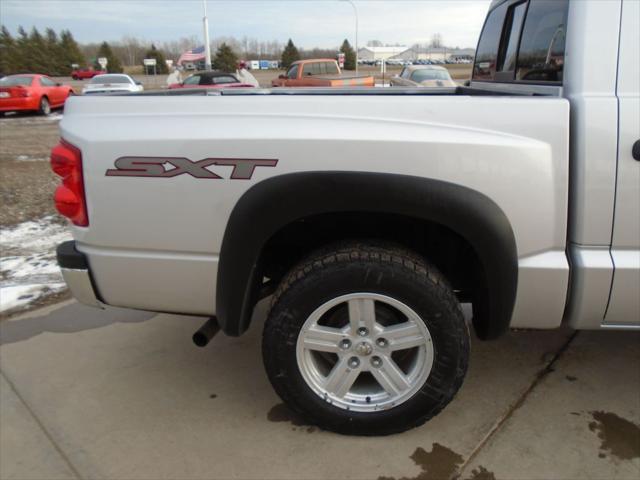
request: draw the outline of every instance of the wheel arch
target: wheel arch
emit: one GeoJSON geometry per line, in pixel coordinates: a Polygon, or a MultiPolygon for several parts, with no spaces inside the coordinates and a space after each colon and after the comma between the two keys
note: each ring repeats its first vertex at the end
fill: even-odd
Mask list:
{"type": "Polygon", "coordinates": [[[246,191],[236,204],[228,220],[221,248],[217,278],[216,315],[224,332],[234,336],[241,335],[249,326],[253,310],[260,296],[266,258],[265,246],[285,228],[303,219],[336,214],[395,216],[433,224],[454,233],[470,245],[477,258],[484,278],[482,295],[478,302],[474,302],[474,325],[479,337],[486,339],[498,337],[508,329],[517,291],[518,262],[515,239],[510,223],[498,205],[483,194],[466,187],[439,180],[404,175],[358,172],[340,172],[331,171],[284,174],[262,181],[246,191]]]}

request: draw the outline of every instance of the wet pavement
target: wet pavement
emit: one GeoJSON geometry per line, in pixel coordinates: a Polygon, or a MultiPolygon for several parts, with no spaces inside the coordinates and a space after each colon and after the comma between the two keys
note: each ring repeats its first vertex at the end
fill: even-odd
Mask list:
{"type": "Polygon", "coordinates": [[[261,363],[260,340],[265,305],[258,307],[250,332],[241,338],[216,337],[205,350],[192,346],[191,335],[202,323],[200,318],[110,309],[100,312],[72,301],[0,323],[0,479],[108,478],[113,479],[181,478],[290,479],[511,479],[640,479],[640,332],[515,331],[495,342],[473,341],[469,374],[458,396],[440,415],[421,427],[402,434],[375,438],[348,437],[326,432],[294,416],[271,390],[261,363]]]}

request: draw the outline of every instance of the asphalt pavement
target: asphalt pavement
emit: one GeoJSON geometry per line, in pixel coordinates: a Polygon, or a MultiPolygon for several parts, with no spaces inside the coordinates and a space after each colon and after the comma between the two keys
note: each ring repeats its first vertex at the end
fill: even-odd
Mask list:
{"type": "Polygon", "coordinates": [[[287,479],[474,479],[640,479],[640,332],[514,331],[496,342],[473,341],[469,374],[458,396],[441,414],[420,428],[389,437],[365,438],[343,436],[320,430],[293,416],[271,389],[261,363],[260,338],[265,309],[261,304],[248,335],[236,339],[218,335],[205,350],[193,347],[190,336],[204,321],[199,318],[111,309],[100,311],[70,301],[0,323],[0,478],[5,479],[287,479]]]}

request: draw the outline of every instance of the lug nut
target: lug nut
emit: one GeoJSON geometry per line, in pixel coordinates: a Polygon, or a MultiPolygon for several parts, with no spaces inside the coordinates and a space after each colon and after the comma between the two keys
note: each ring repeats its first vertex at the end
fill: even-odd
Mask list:
{"type": "Polygon", "coordinates": [[[364,327],[360,327],[357,332],[359,336],[363,336],[363,337],[368,335],[368,329],[364,327]]]}
{"type": "Polygon", "coordinates": [[[378,338],[376,342],[377,346],[384,348],[385,347],[388,345],[388,341],[384,338],[378,338]]]}
{"type": "Polygon", "coordinates": [[[356,357],[351,357],[348,362],[349,367],[352,368],[357,368],[360,364],[360,360],[356,357]]]}
{"type": "Polygon", "coordinates": [[[382,360],[379,356],[375,356],[371,358],[371,363],[373,367],[378,368],[381,366],[382,366],[382,360]]]}
{"type": "Polygon", "coordinates": [[[350,348],[351,346],[351,341],[348,339],[344,339],[340,342],[339,346],[341,349],[346,350],[350,348]]]}

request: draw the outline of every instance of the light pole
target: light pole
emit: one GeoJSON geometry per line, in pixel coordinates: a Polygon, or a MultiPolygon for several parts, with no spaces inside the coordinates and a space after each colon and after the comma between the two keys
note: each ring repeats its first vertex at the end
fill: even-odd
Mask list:
{"type": "Polygon", "coordinates": [[[342,0],[347,2],[350,3],[353,8],[355,16],[355,45],[356,63],[355,67],[356,73],[357,76],[358,74],[358,13],[357,8],[353,0],[342,0]]]}
{"type": "Polygon", "coordinates": [[[205,49],[205,70],[211,70],[212,67],[211,62],[211,56],[209,34],[209,30],[207,12],[207,0],[203,0],[204,15],[203,20],[204,35],[205,49]]]}

